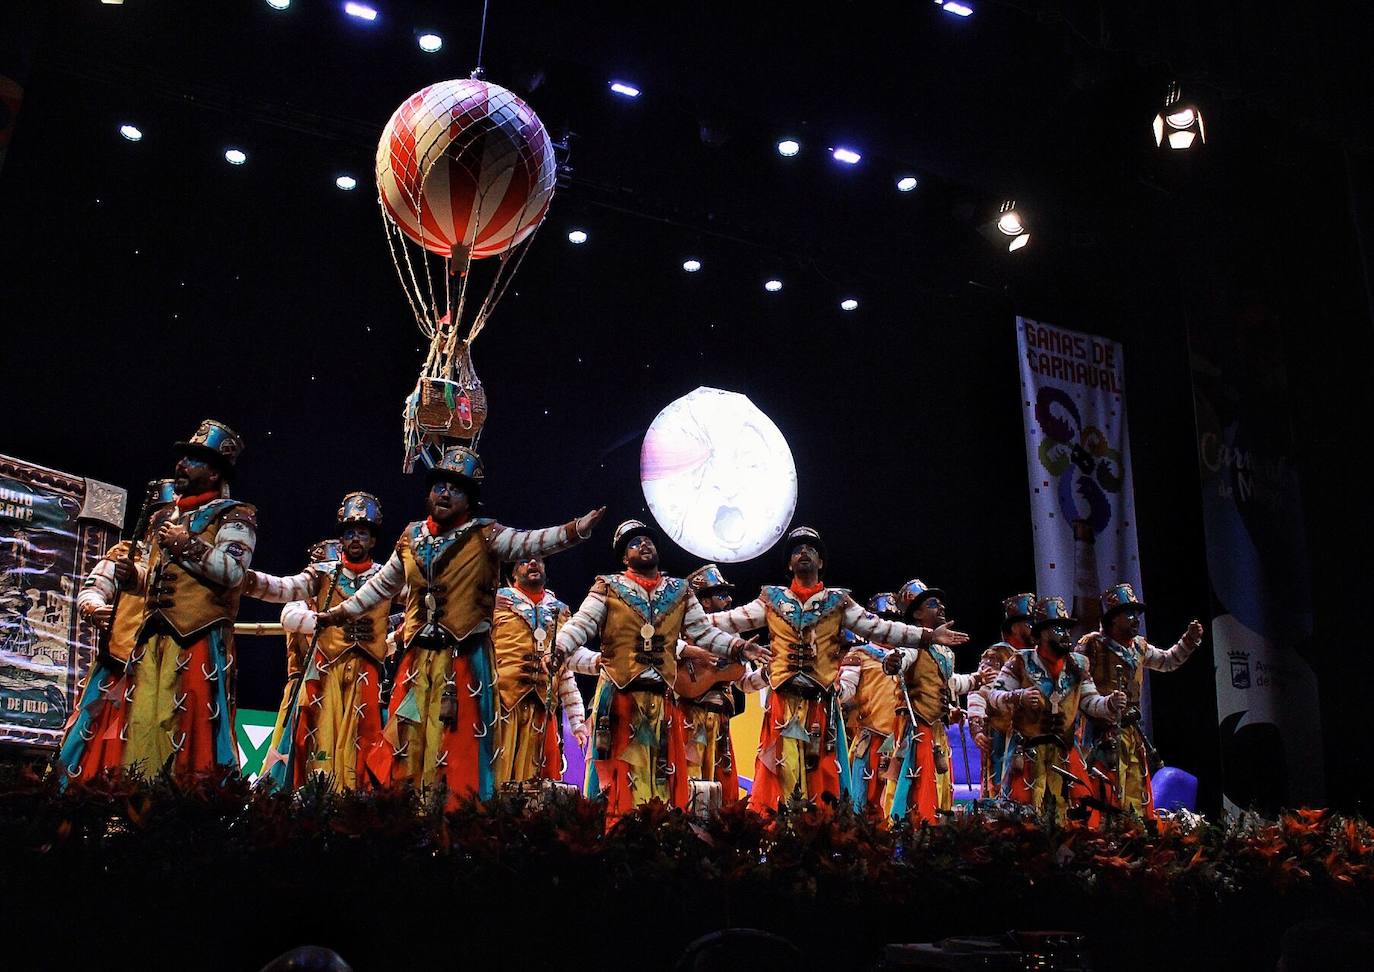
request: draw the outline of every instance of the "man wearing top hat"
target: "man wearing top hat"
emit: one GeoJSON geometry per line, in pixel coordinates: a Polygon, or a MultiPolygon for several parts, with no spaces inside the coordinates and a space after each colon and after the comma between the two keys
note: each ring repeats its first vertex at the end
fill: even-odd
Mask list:
{"type": "Polygon", "coordinates": [[[582,604],[557,635],[557,647],[573,671],[600,676],[592,701],[593,758],[588,763],[585,792],[589,798],[605,798],[608,824],[655,798],[685,810],[690,796],[684,720],[672,691],[678,672],[679,654],[688,642],[733,661],[768,659],[767,649],[714,628],[685,580],[664,575],[660,570],[655,532],[638,520],[626,520],[616,529],[611,546],[624,570],[598,577],[582,604]],[[599,652],[585,647],[595,636],[600,640],[599,652]]]}
{"type": "Polygon", "coordinates": [[[968,715],[972,737],[983,754],[981,793],[986,799],[1000,794],[1008,750],[1010,719],[1006,714],[989,716],[987,709],[988,687],[1010,657],[1017,651],[1032,647],[1031,623],[1035,602],[1034,593],[1022,593],[1006,598],[1002,605],[1001,641],[984,650],[979,662],[979,671],[986,673],[983,686],[968,694],[968,715]]]}
{"type": "MultiPolygon", "coordinates": [[[[119,542],[105,554],[83,581],[77,600],[77,611],[82,618],[102,629],[102,653],[96,659],[81,688],[81,698],[71,714],[59,757],[60,764],[67,767],[77,766],[84,758],[94,764],[104,764],[95,751],[104,748],[106,741],[93,738],[85,740],[80,733],[71,733],[71,724],[80,719],[93,720],[101,707],[111,702],[109,689],[125,669],[134,650],[145,611],[145,598],[134,591],[119,591],[115,582],[116,564],[124,560],[145,561],[152,534],[151,517],[174,502],[177,495],[173,478],[150,482],[145,500],[149,516],[143,535],[119,542]]],[[[119,765],[115,758],[109,765],[119,765]]]]}
{"type": "Polygon", "coordinates": [[[68,728],[68,740],[75,734],[81,742],[64,749],[58,760],[70,780],[104,769],[123,766],[151,775],[167,769],[179,777],[214,770],[238,770],[237,744],[234,738],[234,623],[247,570],[256,542],[256,509],[229,497],[229,485],[243,441],[224,424],[206,419],[189,441],[176,443],[175,501],[151,517],[152,543],[146,562],[115,561],[113,571],[116,586],[145,598],[143,616],[125,666],[117,672],[106,669],[85,693],[96,705],[82,705],[68,728]]]}
{"type": "Polygon", "coordinates": [[[367,755],[367,767],[380,783],[404,783],[443,790],[451,807],[463,796],[491,797],[495,781],[494,758],[497,720],[496,675],[490,632],[501,563],[556,553],[587,539],[605,510],[596,510],[563,525],[534,531],[518,531],[477,515],[484,472],[480,458],[469,447],[450,446],[436,465],[427,471],[429,517],[406,526],[386,564],[350,598],[316,616],[316,623],[326,628],[345,624],[368,614],[404,591],[406,606],[399,650],[401,654],[383,738],[367,755]]]}
{"type": "Polygon", "coordinates": [[[497,590],[492,628],[492,638],[497,675],[499,712],[494,766],[497,784],[562,779],[563,763],[560,711],[565,712],[576,744],[585,749],[590,737],[580,691],[570,669],[552,664],[556,633],[569,621],[570,609],[547,588],[544,558],[534,554],[516,562],[511,569],[511,583],[497,590]]]}
{"type": "Polygon", "coordinates": [[[1126,811],[1150,817],[1154,814],[1151,758],[1153,751],[1141,725],[1141,701],[1145,670],[1172,671],[1184,664],[1202,642],[1203,628],[1199,621],[1193,620],[1175,645],[1163,651],[1139,635],[1140,617],[1147,608],[1138,600],[1131,584],[1121,582],[1101,594],[1101,631],[1087,633],[1080,641],[1077,649],[1088,658],[1092,676],[1100,691],[1123,691],[1128,699],[1119,723],[1095,719],[1088,722],[1085,748],[1091,755],[1090,764],[1095,766],[1108,778],[1102,788],[1105,801],[1126,811]]]}
{"type": "Polygon", "coordinates": [[[868,641],[887,645],[962,644],[968,636],[945,625],[933,630],[880,618],[855,603],[846,590],[827,587],[821,579],[826,549],[818,533],[808,526],[791,530],[783,546],[785,564],[792,577],[790,586],[763,586],[758,599],[710,617],[724,631],[746,631],[768,627],[773,656],[767,668],[770,693],[762,727],[750,805],[762,813],[791,798],[817,801],[853,791],[848,776],[847,744],[836,691],[841,661],[849,649],[840,633],[847,628],[868,641]]]}
{"type": "Polygon", "coordinates": [[[382,569],[371,557],[383,521],[379,499],[370,493],[358,491],[345,495],[336,514],[340,534],[335,557],[312,562],[298,575],[282,578],[250,570],[245,592],[249,596],[275,603],[308,603],[309,610],[283,610],[282,624],[303,649],[298,663],[301,682],[288,693],[280,737],[269,751],[261,773],[277,784],[297,788],[311,775],[323,773],[338,792],[368,787],[365,757],[380,740],[384,720],[380,696],[390,602],[382,601],[343,625],[315,631],[315,613],[331,608],[356,593],[382,569]]]}
{"type": "MultiPolygon", "coordinates": [[[[991,673],[956,674],[954,653],[946,646],[929,642],[912,650],[889,651],[884,669],[895,676],[894,758],[889,764],[888,781],[883,793],[888,816],[928,822],[935,821],[938,811],[953,808],[953,786],[947,730],[952,702],[992,678],[991,673]]],[[[944,591],[930,586],[918,578],[906,582],[895,594],[896,607],[904,620],[929,630],[947,626],[944,591]]]]}
{"type": "Polygon", "coordinates": [[[990,713],[1006,713],[1012,718],[1013,748],[1003,795],[1063,822],[1070,804],[1096,791],[1089,778],[1087,767],[1075,743],[1075,724],[1080,712],[1090,717],[1111,720],[1123,709],[1127,698],[1120,690],[1103,697],[1096,689],[1086,656],[1073,652],[1070,632],[1078,620],[1070,616],[1062,596],[1043,597],[1035,607],[1031,630],[1037,646],[1016,651],[1003,666],[987,695],[990,713]]]}

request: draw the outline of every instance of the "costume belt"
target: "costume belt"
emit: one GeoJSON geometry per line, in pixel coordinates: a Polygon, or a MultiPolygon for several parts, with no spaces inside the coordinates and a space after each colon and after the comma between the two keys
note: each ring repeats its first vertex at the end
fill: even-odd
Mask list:
{"type": "Polygon", "coordinates": [[[438,625],[426,625],[408,642],[406,647],[434,651],[451,649],[457,657],[470,655],[487,642],[489,634],[487,630],[472,633],[462,639],[458,639],[438,625]]]}
{"type": "Polygon", "coordinates": [[[812,701],[828,699],[834,691],[822,687],[810,679],[802,677],[794,677],[775,690],[780,694],[797,697],[812,701]]]}
{"type": "Polygon", "coordinates": [[[660,678],[655,678],[642,675],[633,679],[618,691],[625,692],[646,692],[661,695],[666,695],[668,685],[660,678]]]}

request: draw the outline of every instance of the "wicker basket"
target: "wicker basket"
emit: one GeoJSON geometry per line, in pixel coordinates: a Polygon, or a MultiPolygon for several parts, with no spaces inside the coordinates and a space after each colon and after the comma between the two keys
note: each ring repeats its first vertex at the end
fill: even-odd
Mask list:
{"type": "Polygon", "coordinates": [[[479,433],[487,417],[487,403],[484,390],[479,380],[471,387],[465,388],[456,381],[438,378],[422,378],[420,382],[420,396],[416,411],[416,421],[422,431],[459,439],[471,439],[479,433]]]}

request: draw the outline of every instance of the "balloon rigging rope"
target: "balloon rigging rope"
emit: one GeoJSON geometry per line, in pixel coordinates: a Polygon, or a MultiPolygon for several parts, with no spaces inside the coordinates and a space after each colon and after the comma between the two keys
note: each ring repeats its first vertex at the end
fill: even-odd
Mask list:
{"type": "Polygon", "coordinates": [[[479,44],[477,56],[476,68],[474,72],[474,77],[481,77],[483,70],[482,62],[487,24],[488,6],[488,0],[483,0],[483,7],[481,23],[479,35],[479,44]]]}

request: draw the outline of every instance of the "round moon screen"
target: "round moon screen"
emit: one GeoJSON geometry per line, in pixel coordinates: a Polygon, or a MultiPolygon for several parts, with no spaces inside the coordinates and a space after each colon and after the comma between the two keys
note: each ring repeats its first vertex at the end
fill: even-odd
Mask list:
{"type": "Polygon", "coordinates": [[[641,486],[653,515],[667,536],[694,555],[717,562],[740,562],[757,556],[777,542],[793,516],[797,493],[796,470],[790,450],[778,427],[744,395],[701,386],[665,407],[648,427],[641,453],[641,486]]]}

